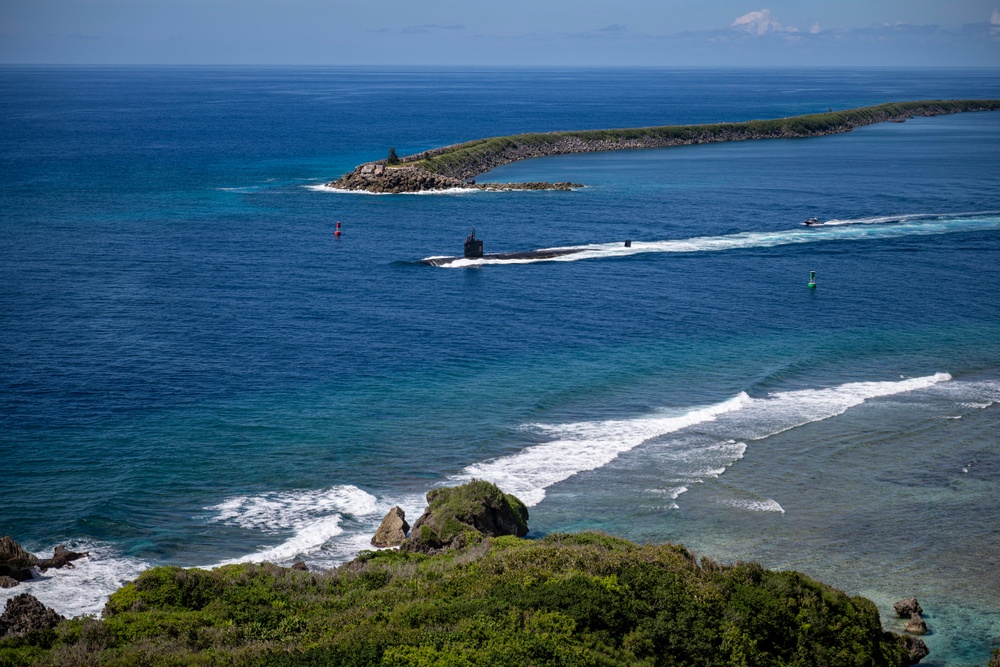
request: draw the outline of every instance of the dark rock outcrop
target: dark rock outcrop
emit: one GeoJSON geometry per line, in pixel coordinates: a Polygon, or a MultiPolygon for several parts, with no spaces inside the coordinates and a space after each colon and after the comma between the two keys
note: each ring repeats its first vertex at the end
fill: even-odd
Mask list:
{"type": "Polygon", "coordinates": [[[927,634],[927,626],[920,614],[915,613],[910,616],[910,618],[905,625],[904,631],[911,634],[919,635],[923,635],[927,634]]]}
{"type": "Polygon", "coordinates": [[[31,579],[33,575],[31,568],[38,564],[38,558],[25,550],[9,536],[5,536],[0,539],[0,576],[5,576],[20,581],[31,579]]]}
{"type": "Polygon", "coordinates": [[[305,562],[299,561],[294,563],[291,567],[292,570],[299,571],[308,571],[308,568],[305,562]]]}
{"type": "Polygon", "coordinates": [[[9,576],[0,576],[0,588],[11,588],[15,587],[20,584],[17,580],[9,576]]]}
{"type": "Polygon", "coordinates": [[[1000,649],[994,649],[992,655],[991,659],[987,665],[987,667],[1000,667],[1000,649]]]}
{"type": "Polygon", "coordinates": [[[909,597],[894,603],[893,607],[899,618],[908,618],[915,614],[922,614],[923,610],[915,597],[909,597]]]}
{"type": "Polygon", "coordinates": [[[0,639],[13,636],[22,636],[34,631],[52,629],[65,618],[54,611],[46,607],[32,595],[25,593],[16,596],[8,600],[4,611],[0,618],[0,639]]]}
{"type": "Polygon", "coordinates": [[[907,667],[918,663],[925,657],[931,653],[922,639],[912,636],[903,636],[900,641],[908,654],[900,664],[900,667],[907,667]]]}
{"type": "Polygon", "coordinates": [[[376,547],[385,548],[399,546],[405,540],[411,526],[405,521],[405,512],[396,505],[385,516],[375,534],[371,540],[371,544],[376,547]]]}
{"type": "Polygon", "coordinates": [[[401,549],[405,551],[433,554],[464,547],[477,536],[488,536],[514,535],[521,537],[527,534],[528,511],[524,504],[512,495],[503,493],[496,485],[482,480],[475,480],[457,487],[444,487],[433,490],[427,494],[428,507],[414,525],[409,539],[403,542],[401,549]]]}
{"type": "Polygon", "coordinates": [[[57,569],[65,567],[73,568],[72,561],[89,556],[89,552],[76,552],[66,549],[64,545],[57,545],[54,550],[54,554],[52,558],[38,560],[37,566],[43,573],[46,569],[53,568],[57,569]]]}
{"type": "Polygon", "coordinates": [[[538,190],[570,190],[584,186],[581,184],[562,182],[558,183],[538,182],[510,183],[477,183],[446,175],[438,174],[418,166],[386,167],[380,163],[365,163],[327,186],[339,189],[388,194],[393,194],[456,189],[499,191],[538,190]]]}
{"type": "Polygon", "coordinates": [[[462,180],[457,178],[436,174],[418,167],[401,167],[385,168],[379,163],[366,163],[328,185],[331,187],[349,190],[361,190],[377,193],[399,193],[440,190],[471,187],[462,180]]]}
{"type": "Polygon", "coordinates": [[[490,183],[483,183],[471,186],[477,189],[487,191],[515,191],[538,190],[549,190],[566,191],[586,187],[582,184],[569,182],[559,182],[553,183],[541,181],[543,182],[490,183]]]}
{"type": "Polygon", "coordinates": [[[71,562],[89,556],[89,552],[76,552],[69,550],[63,545],[55,547],[53,557],[46,559],[39,559],[25,550],[9,536],[4,536],[0,541],[0,577],[6,576],[19,581],[31,579],[33,575],[31,568],[36,567],[42,571],[51,568],[73,567],[71,562]]]}

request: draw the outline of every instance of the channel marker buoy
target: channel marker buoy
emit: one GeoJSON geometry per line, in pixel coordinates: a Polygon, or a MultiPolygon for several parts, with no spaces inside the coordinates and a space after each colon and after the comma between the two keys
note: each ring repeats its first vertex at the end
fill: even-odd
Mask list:
{"type": "Polygon", "coordinates": [[[810,274],[808,286],[810,288],[814,288],[816,287],[815,276],[815,271],[810,271],[810,274]]]}
{"type": "Polygon", "coordinates": [[[336,224],[336,228],[334,234],[334,235],[338,237],[341,236],[341,222],[337,220],[336,224]]]}

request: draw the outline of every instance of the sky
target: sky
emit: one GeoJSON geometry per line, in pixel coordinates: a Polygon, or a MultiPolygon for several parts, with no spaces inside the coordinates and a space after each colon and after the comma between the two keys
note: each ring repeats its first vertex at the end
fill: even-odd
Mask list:
{"type": "Polygon", "coordinates": [[[133,64],[232,65],[599,66],[693,67],[743,66],[947,66],[1000,67],[1000,0],[509,0],[485,3],[465,0],[0,0],[0,64],[133,64]]]}

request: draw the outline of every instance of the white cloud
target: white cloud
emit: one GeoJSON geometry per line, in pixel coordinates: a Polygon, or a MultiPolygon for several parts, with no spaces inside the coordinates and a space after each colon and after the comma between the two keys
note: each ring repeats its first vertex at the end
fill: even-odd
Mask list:
{"type": "Polygon", "coordinates": [[[990,20],[990,24],[994,26],[1000,26],[1000,9],[994,8],[993,12],[992,12],[990,20]]]}
{"type": "Polygon", "coordinates": [[[761,36],[768,33],[781,32],[785,30],[784,26],[775,20],[770,10],[766,8],[756,11],[749,12],[734,20],[730,27],[734,29],[750,33],[754,35],[761,36]]]}
{"type": "Polygon", "coordinates": [[[812,34],[817,34],[821,32],[821,29],[819,21],[818,21],[814,23],[814,25],[810,28],[809,33],[812,34]]]}

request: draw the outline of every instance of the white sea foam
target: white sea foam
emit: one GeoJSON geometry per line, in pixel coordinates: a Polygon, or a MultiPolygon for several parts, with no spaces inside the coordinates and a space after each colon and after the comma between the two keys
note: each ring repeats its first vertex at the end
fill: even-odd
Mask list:
{"type": "Polygon", "coordinates": [[[785,511],[778,502],[770,498],[761,500],[734,499],[725,501],[724,504],[737,508],[750,511],[763,512],[779,512],[784,515],[785,511]]]}
{"type": "MultiPolygon", "coordinates": [[[[921,390],[952,379],[948,373],[937,373],[933,375],[896,381],[853,382],[827,388],[777,392],[770,393],[764,398],[752,398],[744,412],[732,419],[718,425],[720,435],[737,432],[736,438],[761,439],[805,424],[830,418],[839,415],[869,399],[921,390]]],[[[705,431],[711,432],[716,429],[709,427],[705,431]]]]}
{"type": "MultiPolygon", "coordinates": [[[[347,485],[318,490],[308,490],[233,497],[206,509],[213,514],[207,521],[259,531],[262,537],[292,535],[274,545],[244,556],[206,565],[211,567],[240,562],[272,562],[288,564],[298,558],[306,557],[312,567],[332,567],[353,557],[361,550],[370,547],[368,541],[385,512],[394,504],[400,505],[412,516],[422,508],[423,495],[411,494],[395,500],[378,498],[356,487],[347,485]]],[[[73,563],[73,568],[51,569],[39,577],[11,589],[0,589],[0,602],[22,592],[28,592],[59,613],[68,616],[100,613],[110,594],[151,566],[149,561],[119,556],[113,547],[105,543],[69,542],[66,546],[75,551],[89,551],[91,555],[73,563]]],[[[36,554],[41,558],[51,557],[52,549],[36,554]]]]}
{"type": "Polygon", "coordinates": [[[689,490],[689,488],[685,486],[676,487],[661,489],[649,489],[648,491],[653,494],[669,496],[671,500],[676,500],[681,495],[689,490]]]}
{"type": "Polygon", "coordinates": [[[874,218],[831,222],[806,228],[763,232],[743,232],[722,236],[709,236],[657,241],[632,241],[630,248],[620,242],[547,248],[541,250],[576,250],[571,254],[548,258],[501,259],[488,257],[469,259],[464,258],[440,266],[447,268],[459,268],[484,265],[510,265],[543,262],[571,262],[590,259],[623,257],[649,253],[677,253],[714,252],[822,242],[872,240],[964,232],[993,231],[1000,230],[1000,215],[929,216],[924,213],[911,216],[889,216],[879,219],[874,218]],[[858,224],[864,220],[891,222],[895,224],[858,224]]]}
{"type": "Polygon", "coordinates": [[[305,188],[314,191],[325,192],[349,192],[346,190],[329,187],[325,182],[320,184],[306,184],[301,186],[305,188]]]}
{"type": "Polygon", "coordinates": [[[283,530],[300,527],[313,521],[318,517],[325,517],[343,512],[355,515],[367,515],[377,511],[377,498],[351,484],[318,490],[306,490],[294,492],[275,492],[252,496],[237,496],[205,509],[218,513],[210,520],[248,528],[267,530],[283,530]]]}
{"type": "Polygon", "coordinates": [[[537,424],[530,426],[554,438],[549,442],[527,448],[516,454],[468,466],[455,480],[462,481],[472,478],[486,479],[495,483],[507,492],[514,494],[529,506],[533,506],[544,500],[546,488],[581,472],[602,467],[620,455],[653,438],[712,420],[724,413],[741,409],[750,399],[746,393],[742,393],[733,398],[718,404],[694,408],[683,412],[630,419],[572,423],[555,425],[537,424]]]}
{"type": "MultiPolygon", "coordinates": [[[[361,490],[355,490],[348,493],[354,500],[344,504],[341,512],[329,506],[327,510],[307,510],[307,514],[319,517],[314,520],[299,521],[294,512],[279,512],[259,525],[266,526],[264,535],[276,535],[294,531],[293,536],[277,545],[262,549],[246,556],[226,560],[212,566],[243,562],[259,562],[268,561],[287,565],[299,559],[305,559],[311,569],[332,568],[356,556],[360,550],[373,548],[370,540],[385,513],[394,505],[401,506],[412,524],[426,505],[423,492],[397,495],[391,498],[376,498],[361,490]]],[[[290,505],[308,505],[310,498],[328,498],[331,493],[304,491],[297,494],[284,494],[293,497],[290,505]]],[[[335,487],[338,492],[356,487],[335,487]]],[[[258,522],[250,521],[244,525],[252,528],[258,522]]]]}
{"type": "Polygon", "coordinates": [[[974,212],[947,214],[919,213],[883,216],[875,216],[847,219],[832,219],[811,226],[831,226],[861,224],[887,224],[925,219],[958,219],[970,217],[994,216],[1000,215],[1000,211],[979,211],[974,212]]]}
{"type": "Polygon", "coordinates": [[[248,555],[222,561],[213,566],[245,562],[273,562],[278,563],[289,562],[300,556],[317,550],[334,537],[340,535],[345,531],[340,526],[341,518],[338,514],[324,519],[320,519],[299,528],[293,537],[274,547],[264,549],[248,555]]]}
{"type": "MultiPolygon", "coordinates": [[[[110,544],[99,542],[70,542],[65,545],[73,551],[90,551],[90,556],[74,561],[72,568],[50,569],[36,578],[22,583],[13,589],[0,589],[0,604],[17,594],[28,593],[34,596],[44,604],[67,617],[82,615],[99,615],[109,595],[151,565],[141,559],[121,557],[110,544]]],[[[34,554],[41,558],[51,558],[52,549],[34,554]]]]}
{"type": "Polygon", "coordinates": [[[954,401],[964,408],[969,409],[985,409],[1000,402],[1000,380],[964,380],[940,387],[937,392],[944,398],[954,401]]]}
{"type": "Polygon", "coordinates": [[[419,196],[450,195],[460,195],[487,192],[476,188],[459,188],[459,187],[436,190],[428,190],[416,192],[391,193],[389,192],[371,192],[364,190],[354,190],[332,187],[324,183],[322,184],[309,184],[302,186],[307,189],[320,192],[376,196],[413,195],[419,196]]]}
{"type": "Polygon", "coordinates": [[[647,489],[647,492],[653,495],[657,495],[668,496],[672,502],[668,507],[668,509],[679,509],[679,506],[676,501],[679,496],[685,493],[690,489],[686,486],[680,486],[678,487],[659,489],[647,489]]]}
{"type": "Polygon", "coordinates": [[[836,416],[869,399],[925,389],[952,379],[946,372],[930,376],[894,381],[848,383],[828,388],[775,392],[761,398],[752,398],[744,392],[719,404],[628,419],[580,422],[564,424],[532,424],[527,427],[551,438],[546,442],[532,446],[514,454],[470,465],[452,479],[457,483],[475,477],[491,481],[531,506],[536,505],[545,498],[547,488],[579,473],[603,467],[620,455],[648,442],[685,485],[719,476],[745,453],[747,446],[743,440],[761,439],[798,426],[836,416]]]}
{"type": "Polygon", "coordinates": [[[292,536],[276,546],[267,547],[255,553],[224,561],[216,565],[240,562],[287,562],[320,550],[331,540],[345,532],[341,523],[347,518],[367,524],[377,521],[388,507],[374,496],[354,486],[346,485],[326,489],[262,494],[255,496],[238,496],[206,509],[216,513],[209,521],[255,530],[272,535],[292,532],[292,536]]]}

